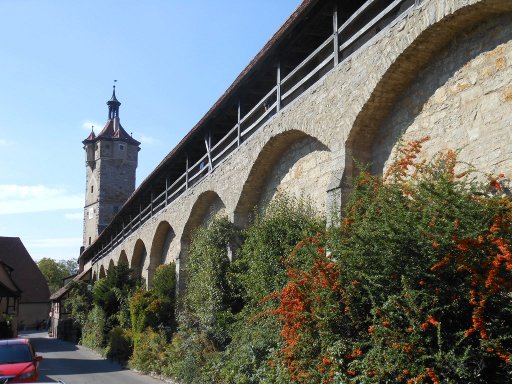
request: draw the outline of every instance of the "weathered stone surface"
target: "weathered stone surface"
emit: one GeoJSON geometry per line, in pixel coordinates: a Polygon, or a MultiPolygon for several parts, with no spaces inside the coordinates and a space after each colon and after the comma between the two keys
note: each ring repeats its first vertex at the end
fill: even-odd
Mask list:
{"type": "Polygon", "coordinates": [[[281,190],[292,194],[311,196],[318,209],[327,212],[341,204],[351,179],[356,172],[353,161],[371,162],[374,172],[382,172],[401,134],[406,140],[427,135],[432,138],[426,145],[427,156],[447,147],[461,148],[461,158],[488,172],[504,171],[510,176],[512,159],[510,155],[512,115],[512,2],[508,0],[425,0],[382,31],[275,116],[209,175],[156,215],[93,267],[97,277],[102,267],[106,270],[111,259],[116,263],[125,254],[130,262],[140,260],[141,242],[148,253],[141,272],[150,282],[155,263],[179,259],[182,269],[191,232],[214,214],[226,214],[236,225],[246,225],[254,205],[262,204],[281,190]],[[169,224],[165,231],[161,230],[163,222],[169,224]]]}

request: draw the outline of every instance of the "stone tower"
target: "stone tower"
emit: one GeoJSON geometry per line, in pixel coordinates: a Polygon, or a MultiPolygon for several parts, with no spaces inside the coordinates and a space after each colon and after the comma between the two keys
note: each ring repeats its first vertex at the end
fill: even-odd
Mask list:
{"type": "Polygon", "coordinates": [[[87,248],[110,222],[135,189],[136,172],[140,142],[132,138],[121,126],[119,116],[119,108],[121,104],[116,97],[114,84],[112,98],[107,102],[108,108],[108,120],[102,131],[96,136],[93,131],[83,142],[86,158],[86,185],[84,214],[83,247],[87,248]]]}

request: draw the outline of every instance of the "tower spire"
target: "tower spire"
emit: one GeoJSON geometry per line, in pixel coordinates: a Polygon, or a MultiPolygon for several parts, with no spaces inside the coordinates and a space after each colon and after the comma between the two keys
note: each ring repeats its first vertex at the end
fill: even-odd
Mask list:
{"type": "Polygon", "coordinates": [[[115,118],[119,118],[119,107],[121,104],[117,99],[115,93],[116,84],[117,80],[114,80],[112,97],[111,98],[107,103],[109,110],[109,114],[108,119],[110,120],[115,118]]]}

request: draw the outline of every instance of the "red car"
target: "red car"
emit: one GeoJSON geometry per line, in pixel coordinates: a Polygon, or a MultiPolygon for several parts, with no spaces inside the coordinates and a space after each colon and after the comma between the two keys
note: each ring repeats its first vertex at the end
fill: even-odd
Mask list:
{"type": "Polygon", "coordinates": [[[29,340],[22,338],[16,339],[6,339],[0,340],[0,383],[28,383],[37,382],[39,376],[38,369],[38,363],[42,360],[42,356],[37,356],[29,340]]]}

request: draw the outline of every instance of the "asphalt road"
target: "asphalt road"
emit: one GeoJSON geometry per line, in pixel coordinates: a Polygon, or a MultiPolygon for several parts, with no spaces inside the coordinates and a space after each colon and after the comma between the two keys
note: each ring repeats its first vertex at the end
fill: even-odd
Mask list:
{"type": "Polygon", "coordinates": [[[62,380],[67,384],[112,384],[116,383],[131,384],[163,384],[164,382],[123,368],[119,365],[103,358],[85,347],[77,346],[71,343],[55,339],[49,338],[45,332],[29,332],[18,335],[21,337],[26,337],[30,338],[38,355],[42,355],[43,359],[39,366],[40,372],[40,382],[54,382],[58,380],[62,380]]]}

